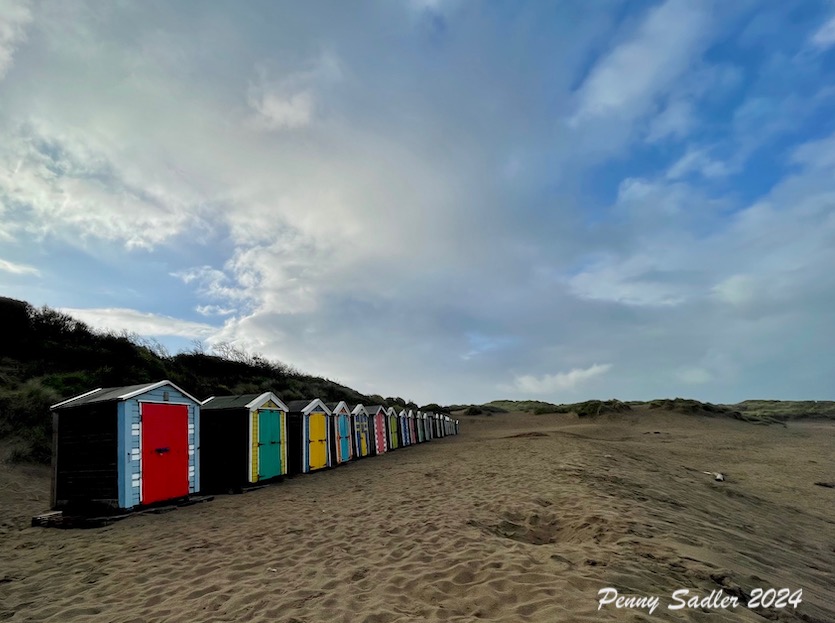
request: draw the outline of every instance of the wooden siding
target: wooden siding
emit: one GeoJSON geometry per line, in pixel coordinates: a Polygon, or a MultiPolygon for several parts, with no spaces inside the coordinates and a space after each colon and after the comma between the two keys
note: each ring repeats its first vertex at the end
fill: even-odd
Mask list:
{"type": "Polygon", "coordinates": [[[118,503],[118,455],[117,445],[118,434],[116,406],[112,404],[90,405],[61,412],[57,417],[58,433],[56,440],[55,506],[88,506],[92,504],[102,504],[115,507],[118,503]]]}

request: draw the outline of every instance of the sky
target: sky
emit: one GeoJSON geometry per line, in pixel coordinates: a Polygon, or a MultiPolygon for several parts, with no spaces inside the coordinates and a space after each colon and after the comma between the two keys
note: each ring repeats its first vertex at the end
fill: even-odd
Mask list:
{"type": "Polygon", "coordinates": [[[479,403],[502,398],[572,402],[594,398],[632,400],[679,396],[726,403],[752,398],[832,400],[835,354],[835,1],[774,2],[702,0],[558,2],[436,0],[107,2],[0,0],[0,294],[60,309],[99,329],[132,332],[158,340],[172,351],[231,344],[370,393],[438,403],[479,403]]]}

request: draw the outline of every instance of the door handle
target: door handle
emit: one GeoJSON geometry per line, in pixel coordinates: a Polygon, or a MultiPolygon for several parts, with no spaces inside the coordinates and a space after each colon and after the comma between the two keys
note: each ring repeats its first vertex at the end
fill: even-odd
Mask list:
{"type": "Polygon", "coordinates": [[[155,450],[158,454],[162,454],[166,453],[170,451],[170,448],[166,447],[161,447],[163,448],[156,448],[155,450]]]}

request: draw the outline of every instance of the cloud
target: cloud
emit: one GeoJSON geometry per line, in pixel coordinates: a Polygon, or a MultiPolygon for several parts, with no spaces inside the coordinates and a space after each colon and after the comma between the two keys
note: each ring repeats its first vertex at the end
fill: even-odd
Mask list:
{"type": "Polygon", "coordinates": [[[702,385],[710,382],[715,379],[712,374],[707,370],[703,368],[695,366],[683,368],[677,371],[677,375],[684,383],[692,385],[702,385]]]}
{"type": "Polygon", "coordinates": [[[62,308],[58,310],[70,315],[84,322],[97,329],[119,332],[126,331],[145,336],[157,337],[166,336],[174,336],[188,338],[208,338],[217,332],[219,328],[206,324],[183,320],[168,316],[144,312],[132,309],[114,308],[92,308],[88,309],[72,308],[62,308]]]}
{"type": "Polygon", "coordinates": [[[815,32],[811,37],[810,41],[812,45],[821,50],[825,50],[835,45],[835,16],[833,16],[821,26],[815,32]]]}
{"type": "Polygon", "coordinates": [[[32,14],[30,8],[30,3],[26,0],[0,0],[0,81],[4,78],[12,65],[16,48],[26,40],[26,28],[32,20],[32,14]]]}
{"type": "Polygon", "coordinates": [[[643,115],[652,104],[654,99],[668,90],[672,82],[682,74],[702,51],[710,26],[710,2],[694,2],[690,0],[668,0],[651,10],[633,35],[616,47],[595,64],[578,93],[578,108],[571,121],[575,125],[598,118],[611,116],[628,121],[643,115]]]}
{"type": "Polygon", "coordinates": [[[327,88],[342,79],[342,70],[339,59],[331,53],[323,53],[315,62],[309,63],[306,68],[290,73],[277,79],[272,76],[272,71],[265,66],[259,67],[257,80],[249,85],[247,93],[247,103],[257,113],[254,122],[257,127],[271,131],[303,128],[313,123],[318,108],[317,99],[327,88]]]}
{"type": "Polygon", "coordinates": [[[9,273],[17,275],[27,275],[40,276],[40,271],[36,268],[28,265],[11,262],[0,258],[0,270],[9,273]]]}
{"type": "Polygon", "coordinates": [[[716,284],[712,289],[712,291],[719,301],[735,306],[743,306],[751,303],[756,299],[759,289],[755,279],[748,275],[737,275],[730,276],[716,284]]]}
{"type": "Polygon", "coordinates": [[[665,140],[680,139],[688,135],[695,126],[695,112],[691,102],[679,100],[670,101],[663,111],[652,119],[646,138],[648,143],[657,143],[665,140]]]}
{"type": "Polygon", "coordinates": [[[179,234],[189,226],[199,228],[197,208],[148,180],[133,180],[101,151],[81,138],[26,124],[7,132],[0,150],[0,198],[6,205],[17,206],[16,228],[36,237],[57,236],[83,242],[93,238],[123,242],[127,248],[151,249],[179,234]]]}
{"type": "Polygon", "coordinates": [[[539,377],[532,375],[517,376],[514,380],[513,386],[516,391],[525,394],[552,394],[563,391],[571,391],[593,379],[603,375],[611,369],[611,364],[595,364],[587,368],[576,368],[566,372],[562,372],[551,375],[544,375],[539,377]]]}
{"type": "Polygon", "coordinates": [[[711,158],[709,154],[709,150],[705,148],[700,149],[691,147],[667,170],[666,176],[673,181],[684,177],[692,173],[698,173],[707,178],[715,178],[725,176],[733,171],[727,163],[711,158]]]}
{"type": "Polygon", "coordinates": [[[228,316],[237,313],[238,310],[234,308],[226,308],[216,305],[199,305],[194,309],[200,314],[206,316],[228,316]]]}
{"type": "Polygon", "coordinates": [[[289,129],[304,127],[310,124],[313,118],[315,104],[312,92],[304,91],[293,93],[284,93],[252,89],[248,95],[247,100],[249,104],[258,114],[257,121],[259,125],[269,130],[289,129]]]}

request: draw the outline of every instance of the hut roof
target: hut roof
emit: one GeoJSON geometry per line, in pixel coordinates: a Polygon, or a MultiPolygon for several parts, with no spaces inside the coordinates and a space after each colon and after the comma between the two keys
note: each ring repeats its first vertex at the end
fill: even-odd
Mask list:
{"type": "Polygon", "coordinates": [[[365,406],[361,404],[357,404],[352,411],[352,414],[356,415],[364,412],[367,416],[371,413],[365,406]]]}
{"type": "Polygon", "coordinates": [[[330,409],[319,399],[313,399],[311,400],[301,400],[291,401],[287,403],[288,413],[297,412],[308,413],[312,411],[318,406],[329,414],[331,413],[330,409]]]}
{"type": "Polygon", "coordinates": [[[340,401],[337,402],[324,403],[327,408],[333,413],[339,410],[340,406],[344,406],[345,410],[350,413],[350,409],[345,401],[340,401]]]}
{"type": "Polygon", "coordinates": [[[202,405],[202,409],[218,409],[241,408],[251,409],[260,406],[271,399],[280,409],[287,411],[287,406],[276,396],[271,391],[258,394],[254,393],[249,394],[218,396],[214,396],[205,400],[202,405]]]}
{"type": "Polygon", "coordinates": [[[381,405],[375,405],[371,406],[364,406],[364,407],[369,415],[372,415],[377,413],[381,410],[386,411],[386,409],[381,405]]]}
{"type": "Polygon", "coordinates": [[[152,384],[144,384],[107,388],[98,388],[85,393],[52,405],[50,409],[55,409],[80,406],[80,405],[112,401],[122,401],[147,392],[162,386],[168,385],[200,405],[200,401],[171,382],[167,380],[163,380],[152,384]]]}

